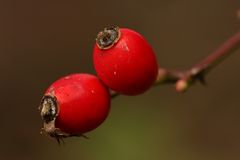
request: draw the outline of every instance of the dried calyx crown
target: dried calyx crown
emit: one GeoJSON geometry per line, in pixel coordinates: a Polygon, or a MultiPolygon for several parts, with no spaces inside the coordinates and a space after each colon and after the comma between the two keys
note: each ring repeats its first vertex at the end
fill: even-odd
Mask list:
{"type": "Polygon", "coordinates": [[[56,117],[58,113],[58,109],[57,105],[56,98],[51,96],[44,96],[41,102],[40,108],[41,110],[41,114],[42,118],[45,123],[48,123],[54,120],[55,120],[56,117]]]}
{"type": "Polygon", "coordinates": [[[62,131],[58,128],[56,128],[55,123],[56,117],[57,117],[59,112],[59,108],[57,103],[57,99],[55,96],[49,95],[45,95],[42,99],[39,109],[40,109],[41,115],[42,118],[44,123],[43,125],[42,132],[45,133],[51,137],[55,138],[58,142],[60,144],[62,140],[63,143],[63,138],[72,137],[80,137],[88,138],[88,137],[82,134],[69,134],[62,131]]]}
{"type": "Polygon", "coordinates": [[[110,48],[119,40],[120,36],[120,32],[119,27],[115,26],[111,27],[104,28],[104,30],[99,32],[97,36],[96,41],[97,46],[101,49],[108,49],[110,48]]]}

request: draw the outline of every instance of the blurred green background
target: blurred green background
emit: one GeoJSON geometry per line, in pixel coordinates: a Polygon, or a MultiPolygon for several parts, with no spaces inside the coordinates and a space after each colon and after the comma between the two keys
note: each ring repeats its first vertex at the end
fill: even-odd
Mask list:
{"type": "Polygon", "coordinates": [[[113,100],[111,112],[107,120],[97,129],[87,134],[91,139],[75,138],[67,139],[65,146],[58,146],[56,141],[39,134],[42,125],[40,115],[37,109],[41,98],[46,88],[54,81],[60,77],[74,72],[87,72],[95,74],[92,62],[92,50],[97,32],[106,26],[115,25],[134,29],[144,35],[156,52],[159,64],[163,67],[185,69],[197,62],[213,51],[225,40],[240,29],[240,20],[237,16],[237,12],[240,8],[240,1],[234,0],[135,0],[122,0],[118,1],[108,0],[103,1],[83,0],[0,0],[0,57],[1,83],[0,95],[1,99],[0,112],[0,160],[43,160],[47,159],[70,160],[170,160],[236,160],[240,158],[240,49],[232,55],[215,69],[207,77],[207,86],[195,85],[187,93],[181,94],[175,93],[173,86],[167,85],[153,88],[144,94],[136,97],[121,96],[113,100]]]}

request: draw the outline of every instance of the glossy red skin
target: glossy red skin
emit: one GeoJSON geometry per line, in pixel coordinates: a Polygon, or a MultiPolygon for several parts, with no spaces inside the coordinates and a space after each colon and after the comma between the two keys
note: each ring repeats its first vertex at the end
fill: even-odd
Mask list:
{"type": "Polygon", "coordinates": [[[58,105],[60,110],[55,122],[55,126],[64,132],[72,134],[81,134],[92,130],[99,126],[106,118],[109,112],[110,106],[110,97],[108,89],[106,88],[98,78],[92,75],[86,74],[73,74],[68,76],[67,76],[56,81],[46,90],[46,95],[52,95],[56,97],[58,105]]]}
{"type": "Polygon", "coordinates": [[[120,29],[121,35],[119,41],[115,44],[109,49],[103,50],[99,48],[96,43],[94,48],[94,52],[93,56],[94,66],[98,76],[109,88],[123,94],[130,95],[137,95],[142,93],[149,89],[153,84],[155,82],[158,71],[158,66],[156,58],[153,50],[144,38],[138,33],[132,30],[123,28],[120,29]]]}

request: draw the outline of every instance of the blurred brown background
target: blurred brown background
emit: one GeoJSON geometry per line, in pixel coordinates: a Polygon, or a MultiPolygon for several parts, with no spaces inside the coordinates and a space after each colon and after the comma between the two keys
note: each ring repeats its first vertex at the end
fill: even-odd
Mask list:
{"type": "Polygon", "coordinates": [[[50,84],[58,78],[69,73],[82,72],[94,73],[92,62],[92,49],[96,33],[105,26],[114,25],[135,29],[142,34],[152,45],[157,54],[159,64],[164,67],[184,69],[190,66],[210,53],[226,39],[239,30],[240,20],[237,16],[237,12],[240,8],[240,0],[149,0],[145,1],[129,0],[112,1],[108,0],[103,1],[83,0],[0,0],[0,68],[1,74],[0,95],[1,99],[0,112],[0,160],[43,160],[47,159],[70,160],[122,160],[126,159],[149,160],[200,160],[204,159],[231,160],[240,160],[240,50],[232,55],[207,76],[207,88],[197,84],[184,94],[176,94],[172,86],[161,86],[154,88],[142,95],[135,97],[121,96],[113,100],[111,113],[105,123],[95,130],[87,134],[91,138],[88,140],[75,138],[67,139],[65,146],[58,146],[54,140],[40,135],[41,121],[37,108],[44,91],[50,84]]]}

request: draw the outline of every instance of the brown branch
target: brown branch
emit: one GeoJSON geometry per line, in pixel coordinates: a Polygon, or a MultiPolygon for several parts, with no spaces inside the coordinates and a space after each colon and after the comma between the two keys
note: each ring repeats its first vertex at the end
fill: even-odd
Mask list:
{"type": "Polygon", "coordinates": [[[190,87],[196,80],[198,80],[204,84],[205,82],[204,78],[206,74],[207,73],[218,64],[237,49],[240,47],[240,32],[238,32],[227,40],[212,53],[204,59],[198,63],[194,65],[189,69],[185,71],[177,71],[166,69],[164,69],[160,68],[158,77],[156,81],[156,84],[175,83],[176,83],[176,90],[180,92],[186,91],[186,89],[190,87]]]}
{"type": "MultiPolygon", "coordinates": [[[[155,85],[160,85],[165,84],[174,83],[176,87],[176,91],[181,92],[186,91],[194,82],[198,80],[202,83],[204,84],[205,82],[204,78],[207,73],[223,60],[237,49],[240,48],[240,32],[238,32],[227,40],[221,45],[212,53],[204,59],[198,63],[194,65],[189,69],[184,71],[176,70],[172,70],[163,68],[159,68],[159,70],[155,85]]],[[[113,99],[115,97],[119,94],[115,92],[111,93],[113,99]]]]}

